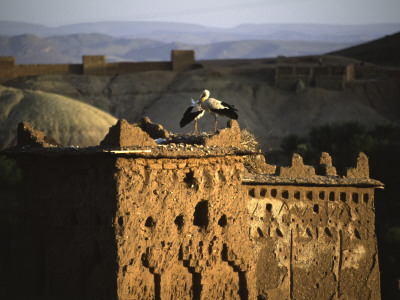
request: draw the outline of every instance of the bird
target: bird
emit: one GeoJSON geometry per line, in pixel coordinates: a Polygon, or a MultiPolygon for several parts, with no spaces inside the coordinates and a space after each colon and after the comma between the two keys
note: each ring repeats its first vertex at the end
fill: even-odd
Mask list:
{"type": "Polygon", "coordinates": [[[204,90],[201,95],[200,98],[199,102],[202,109],[207,111],[212,115],[213,115],[215,119],[214,126],[214,132],[217,132],[217,116],[222,116],[227,117],[231,119],[237,120],[238,118],[237,110],[234,106],[213,98],[210,98],[210,93],[208,90],[204,90]]]}
{"type": "Polygon", "coordinates": [[[191,98],[192,104],[192,105],[188,107],[184,113],[182,118],[179,124],[181,128],[185,126],[194,120],[194,134],[196,135],[198,134],[197,125],[197,120],[203,116],[205,111],[201,106],[199,102],[192,99],[191,98]]]}

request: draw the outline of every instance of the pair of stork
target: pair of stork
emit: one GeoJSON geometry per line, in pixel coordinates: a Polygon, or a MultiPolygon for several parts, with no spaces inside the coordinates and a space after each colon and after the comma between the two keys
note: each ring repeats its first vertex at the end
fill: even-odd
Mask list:
{"type": "Polygon", "coordinates": [[[181,128],[185,126],[194,120],[194,134],[198,134],[197,125],[197,120],[203,116],[206,110],[215,118],[214,127],[214,131],[217,132],[217,116],[224,116],[233,119],[238,119],[237,109],[234,108],[234,106],[213,98],[210,98],[210,93],[208,90],[204,90],[200,96],[200,100],[196,101],[192,99],[192,105],[185,111],[180,123],[181,128]]]}

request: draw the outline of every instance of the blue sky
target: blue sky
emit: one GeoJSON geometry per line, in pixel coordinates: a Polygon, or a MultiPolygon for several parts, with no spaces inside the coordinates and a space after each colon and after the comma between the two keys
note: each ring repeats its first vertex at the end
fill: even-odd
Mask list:
{"type": "Polygon", "coordinates": [[[55,26],[86,22],[109,21],[167,21],[200,24],[211,27],[233,27],[240,24],[251,23],[311,23],[334,24],[366,24],[389,23],[400,23],[400,0],[217,0],[106,0],[0,0],[0,20],[22,21],[50,26],[55,26]]]}

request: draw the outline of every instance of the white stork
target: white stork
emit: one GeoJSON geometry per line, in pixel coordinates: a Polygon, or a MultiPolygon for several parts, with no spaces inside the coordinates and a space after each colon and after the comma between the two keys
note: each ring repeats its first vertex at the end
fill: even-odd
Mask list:
{"type": "Polygon", "coordinates": [[[207,110],[210,114],[214,115],[215,119],[214,127],[214,131],[217,132],[217,116],[223,116],[236,120],[238,119],[238,114],[236,113],[237,109],[234,108],[234,106],[213,98],[209,98],[210,94],[209,90],[204,90],[201,95],[201,97],[199,101],[200,104],[202,109],[207,110]]]}
{"type": "Polygon", "coordinates": [[[192,104],[189,108],[188,106],[187,110],[184,113],[184,114],[180,122],[180,126],[181,128],[185,126],[194,120],[194,134],[198,135],[197,124],[197,120],[203,116],[204,114],[204,110],[201,106],[199,102],[200,101],[195,101],[191,98],[192,104]]]}

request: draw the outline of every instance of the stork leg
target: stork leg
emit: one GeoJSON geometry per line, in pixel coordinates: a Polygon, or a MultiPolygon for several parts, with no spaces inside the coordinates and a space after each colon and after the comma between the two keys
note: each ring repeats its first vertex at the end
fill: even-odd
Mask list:
{"type": "Polygon", "coordinates": [[[197,118],[194,123],[194,134],[197,135],[198,135],[197,124],[197,118]]]}
{"type": "Polygon", "coordinates": [[[215,116],[214,130],[216,134],[217,131],[217,116],[215,116]]]}

